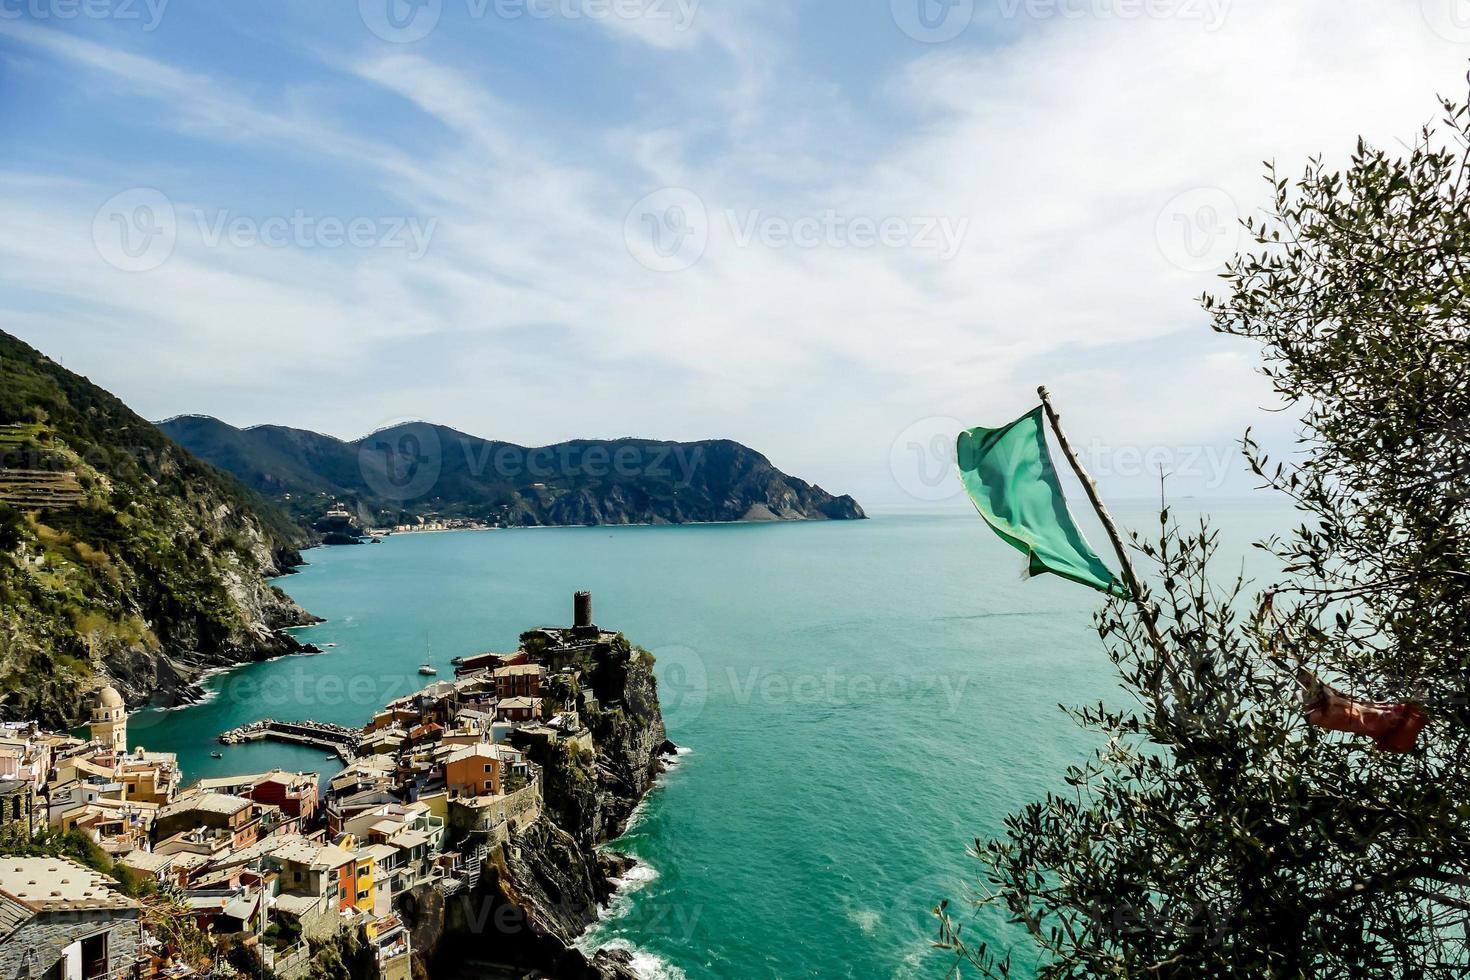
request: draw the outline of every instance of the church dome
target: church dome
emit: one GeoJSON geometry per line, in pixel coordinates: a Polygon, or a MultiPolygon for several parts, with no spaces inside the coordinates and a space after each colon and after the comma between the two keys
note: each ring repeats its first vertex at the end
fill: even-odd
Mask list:
{"type": "Polygon", "coordinates": [[[110,686],[105,686],[100,691],[98,695],[98,706],[101,708],[119,708],[124,707],[124,701],[116,689],[110,686]]]}

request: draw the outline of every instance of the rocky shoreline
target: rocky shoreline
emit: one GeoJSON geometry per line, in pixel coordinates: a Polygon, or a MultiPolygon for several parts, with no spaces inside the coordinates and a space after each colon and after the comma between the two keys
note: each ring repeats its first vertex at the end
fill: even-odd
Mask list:
{"type": "MultiPolygon", "coordinates": [[[[551,741],[528,749],[528,757],[542,768],[544,804],[541,816],[488,855],[478,885],[467,893],[447,898],[416,893],[409,914],[416,960],[432,980],[483,979],[495,964],[569,980],[636,980],[628,953],[608,948],[588,956],[575,943],[598,920],[617,891],[617,882],[637,864],[632,858],[607,851],[602,846],[625,833],[632,815],[677,751],[665,734],[651,654],[630,645],[620,634],[603,634],[612,655],[601,655],[598,668],[586,678],[594,709],[585,713],[593,751],[586,754],[551,741]]],[[[522,637],[534,645],[539,630],[522,637]]]]}
{"type": "MultiPolygon", "coordinates": [[[[249,626],[232,629],[217,637],[206,637],[176,626],[170,631],[170,640],[163,649],[121,651],[107,664],[109,681],[132,707],[174,708],[202,702],[208,695],[202,683],[211,676],[248,664],[294,655],[321,652],[316,646],[299,641],[287,630],[314,625],[324,620],[306,611],[266,579],[250,580],[240,577],[226,583],[233,603],[249,621],[249,626]]],[[[291,553],[295,564],[282,568],[273,564],[266,572],[271,578],[293,573],[302,560],[298,553],[291,553]]]]}

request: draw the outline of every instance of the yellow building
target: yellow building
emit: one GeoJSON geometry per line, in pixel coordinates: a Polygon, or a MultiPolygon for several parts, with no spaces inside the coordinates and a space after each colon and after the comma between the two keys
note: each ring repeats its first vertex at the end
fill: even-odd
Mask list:
{"type": "MultiPolygon", "coordinates": [[[[350,904],[361,911],[372,914],[375,910],[376,900],[375,871],[376,863],[369,849],[363,847],[353,834],[344,834],[339,840],[337,846],[353,855],[351,890],[353,896],[350,904]]],[[[349,904],[344,895],[344,905],[349,904]]]]}
{"type": "Polygon", "coordinates": [[[99,693],[97,702],[92,711],[90,726],[92,737],[104,747],[121,755],[127,752],[127,730],[126,707],[119,693],[112,686],[104,686],[99,693]]]}
{"type": "Polygon", "coordinates": [[[163,805],[172,802],[177,793],[180,780],[180,772],[175,753],[147,752],[140,747],[132,755],[119,759],[115,768],[115,779],[125,786],[125,798],[163,805]]]}

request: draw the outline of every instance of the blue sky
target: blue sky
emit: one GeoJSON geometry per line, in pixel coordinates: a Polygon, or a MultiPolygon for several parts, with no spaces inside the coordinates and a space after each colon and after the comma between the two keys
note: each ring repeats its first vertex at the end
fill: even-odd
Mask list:
{"type": "Polygon", "coordinates": [[[0,0],[0,315],[6,328],[119,394],[149,418],[199,411],[242,425],[277,422],[353,437],[402,418],[423,418],[532,445],[576,437],[736,438],[768,453],[779,466],[875,505],[955,501],[934,454],[960,424],[997,424],[1028,409],[1036,383],[1048,383],[1110,494],[1149,494],[1161,462],[1182,494],[1233,494],[1248,488],[1231,446],[1248,423],[1282,440],[1289,419],[1258,411],[1271,402],[1247,346],[1210,335],[1195,301],[1237,241],[1233,221],[1263,204],[1262,159],[1296,168],[1312,152],[1339,161],[1359,133],[1384,144],[1403,140],[1436,115],[1435,94],[1461,94],[1470,53],[1470,3],[1241,0],[746,0],[360,0],[187,4],[177,0],[0,0]]]}

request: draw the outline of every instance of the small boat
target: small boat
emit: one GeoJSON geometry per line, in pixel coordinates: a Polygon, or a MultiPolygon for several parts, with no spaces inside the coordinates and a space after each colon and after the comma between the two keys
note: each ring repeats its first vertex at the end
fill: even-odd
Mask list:
{"type": "Polygon", "coordinates": [[[419,674],[429,676],[437,675],[437,670],[431,663],[425,662],[419,666],[418,671],[419,674]]]}
{"type": "Polygon", "coordinates": [[[222,753],[218,751],[211,752],[211,757],[215,759],[222,759],[222,753]]]}
{"type": "Polygon", "coordinates": [[[329,648],[334,648],[338,645],[335,643],[329,643],[325,644],[326,648],[331,649],[329,648]]]}
{"type": "Polygon", "coordinates": [[[450,663],[455,666],[459,666],[463,664],[466,658],[463,656],[457,656],[451,659],[450,663]]]}

